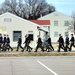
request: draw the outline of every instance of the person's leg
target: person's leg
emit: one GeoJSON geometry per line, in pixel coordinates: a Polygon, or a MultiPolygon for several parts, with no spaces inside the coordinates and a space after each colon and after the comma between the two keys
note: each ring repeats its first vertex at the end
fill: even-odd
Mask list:
{"type": "Polygon", "coordinates": [[[72,49],[72,44],[73,46],[72,42],[69,49],[70,52],[72,49]]]}
{"type": "Polygon", "coordinates": [[[20,48],[24,50],[24,49],[20,44],[20,48]]]}
{"type": "Polygon", "coordinates": [[[0,45],[0,53],[1,51],[1,43],[0,45]]]}
{"type": "Polygon", "coordinates": [[[59,44],[58,48],[58,52],[60,52],[61,45],[59,44]]]}
{"type": "Polygon", "coordinates": [[[6,47],[6,51],[8,49],[9,52],[9,46],[7,42],[6,47]]]}
{"type": "Polygon", "coordinates": [[[49,52],[49,45],[46,46],[46,51],[49,52]]]}
{"type": "Polygon", "coordinates": [[[27,45],[25,42],[24,51],[26,49],[27,45]]]}
{"type": "Polygon", "coordinates": [[[26,43],[22,51],[20,52],[24,52],[24,51],[26,48],[26,43]]]}
{"type": "Polygon", "coordinates": [[[39,47],[39,45],[37,45],[35,51],[36,53],[39,47]]]}
{"type": "Polygon", "coordinates": [[[19,49],[19,43],[17,46],[17,50],[16,51],[20,50],[19,49]]]}
{"type": "Polygon", "coordinates": [[[41,43],[39,46],[40,47],[42,52],[44,52],[44,50],[41,43]]]}
{"type": "Polygon", "coordinates": [[[54,52],[54,49],[51,43],[50,46],[54,52]]]}
{"type": "Polygon", "coordinates": [[[28,45],[28,49],[30,53],[32,49],[32,48],[28,45]]]}
{"type": "Polygon", "coordinates": [[[3,51],[6,51],[6,44],[4,42],[3,47],[3,51]]]}
{"type": "Polygon", "coordinates": [[[9,48],[9,50],[10,48],[12,52],[13,50],[13,48],[9,45],[11,44],[8,44],[9,48]]]}
{"type": "Polygon", "coordinates": [[[64,48],[64,52],[67,52],[68,47],[67,43],[66,46],[64,48]]]}

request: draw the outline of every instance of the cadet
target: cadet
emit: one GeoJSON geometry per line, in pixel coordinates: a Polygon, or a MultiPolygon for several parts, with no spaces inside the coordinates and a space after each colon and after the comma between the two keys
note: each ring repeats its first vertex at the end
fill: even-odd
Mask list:
{"type": "Polygon", "coordinates": [[[71,42],[69,52],[70,50],[71,52],[72,46],[75,47],[74,44],[74,37],[72,33],[71,35],[71,41],[70,39],[71,42]]]}
{"type": "Polygon", "coordinates": [[[1,33],[0,35],[0,52],[2,48],[2,46],[3,38],[1,33]]]}
{"type": "Polygon", "coordinates": [[[59,35],[59,39],[58,40],[59,44],[58,48],[58,52],[60,52],[60,48],[64,49],[64,40],[62,36],[61,35],[60,33],[59,35]]]}
{"type": "MultiPolygon", "coordinates": [[[[28,35],[25,35],[25,42],[22,44],[25,44],[24,49],[27,48],[26,52],[27,51],[29,50],[30,53],[32,49],[29,45],[30,41],[30,39],[28,35]],[[31,50],[30,51],[30,49],[31,49],[31,50]]],[[[23,49],[22,52],[24,51],[23,49]]]]}
{"type": "Polygon", "coordinates": [[[1,51],[6,51],[6,34],[4,34],[3,43],[3,50],[1,51]]]}
{"type": "Polygon", "coordinates": [[[37,36],[38,38],[37,45],[35,51],[36,53],[37,51],[37,49],[40,48],[42,48],[40,49],[44,52],[42,45],[42,41],[39,35],[37,36]]]}
{"type": "Polygon", "coordinates": [[[13,51],[12,47],[10,45],[10,39],[8,35],[7,34],[6,43],[7,41],[6,45],[6,49],[8,49],[8,52],[10,48],[12,52],[13,51]]]}
{"type": "Polygon", "coordinates": [[[23,49],[24,50],[22,46],[21,47],[22,41],[21,36],[18,36],[18,41],[17,50],[15,51],[18,51],[19,47],[23,49]]]}
{"type": "Polygon", "coordinates": [[[65,49],[66,53],[68,48],[69,50],[68,44],[69,46],[69,38],[67,34],[66,37],[65,41],[66,45],[65,49]]]}
{"type": "MultiPolygon", "coordinates": [[[[51,52],[53,50],[54,52],[54,49],[52,45],[50,36],[48,36],[47,43],[47,49],[45,50],[50,49],[51,49],[51,52]]],[[[49,53],[49,50],[48,51],[49,53]]]]}

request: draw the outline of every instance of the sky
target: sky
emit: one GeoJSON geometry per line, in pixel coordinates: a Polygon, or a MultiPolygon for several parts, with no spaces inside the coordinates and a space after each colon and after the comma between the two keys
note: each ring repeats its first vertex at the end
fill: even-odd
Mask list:
{"type": "MultiPolygon", "coordinates": [[[[75,0],[46,0],[48,3],[53,5],[54,7],[55,5],[56,11],[57,11],[67,15],[71,16],[72,14],[75,10],[75,0]]],[[[3,1],[5,0],[0,0],[0,5],[3,1]]]]}
{"type": "Polygon", "coordinates": [[[56,7],[56,10],[67,15],[71,16],[72,14],[75,10],[75,0],[46,0],[46,1],[56,7]]]}

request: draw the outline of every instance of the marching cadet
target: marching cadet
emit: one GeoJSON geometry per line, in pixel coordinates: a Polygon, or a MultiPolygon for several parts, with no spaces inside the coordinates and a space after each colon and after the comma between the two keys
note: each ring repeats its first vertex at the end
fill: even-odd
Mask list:
{"type": "Polygon", "coordinates": [[[0,51],[1,53],[2,46],[3,38],[1,32],[0,34],[0,51]]]}
{"type": "MultiPolygon", "coordinates": [[[[32,49],[29,45],[30,41],[30,39],[28,35],[25,35],[25,42],[22,44],[25,44],[24,49],[28,48],[27,49],[26,51],[28,51],[28,49],[30,53],[32,49]]],[[[24,50],[21,51],[24,52],[24,50]]]]}
{"type": "Polygon", "coordinates": [[[72,46],[75,47],[74,44],[74,38],[73,34],[71,34],[71,38],[70,42],[71,42],[69,51],[71,51],[72,50],[72,46]]]}
{"type": "Polygon", "coordinates": [[[69,49],[68,45],[69,47],[69,39],[68,35],[66,35],[65,42],[66,46],[65,47],[65,51],[66,53],[68,48],[69,49]]]}
{"type": "Polygon", "coordinates": [[[3,50],[1,51],[6,51],[6,34],[4,34],[3,43],[3,50]]]}
{"type": "Polygon", "coordinates": [[[37,51],[38,50],[36,49],[41,48],[42,52],[44,52],[44,50],[42,46],[42,41],[40,37],[40,35],[36,36],[38,37],[37,45],[35,51],[36,53],[37,51]]]}
{"type": "Polygon", "coordinates": [[[19,47],[22,48],[23,51],[25,49],[21,46],[22,42],[21,36],[18,36],[18,41],[17,50],[15,51],[18,51],[19,47]]]}
{"type": "Polygon", "coordinates": [[[13,51],[12,47],[10,45],[10,40],[9,35],[7,35],[6,42],[7,42],[6,45],[6,49],[8,49],[8,52],[10,48],[12,52],[13,51]]]}
{"type": "Polygon", "coordinates": [[[48,48],[48,53],[50,48],[51,51],[54,51],[54,49],[51,42],[51,37],[49,35],[47,41],[47,46],[46,51],[48,48]]]}
{"type": "Polygon", "coordinates": [[[58,48],[58,52],[60,52],[60,48],[62,48],[64,51],[64,40],[62,36],[61,35],[60,33],[59,35],[59,39],[58,40],[59,44],[58,48]]]}

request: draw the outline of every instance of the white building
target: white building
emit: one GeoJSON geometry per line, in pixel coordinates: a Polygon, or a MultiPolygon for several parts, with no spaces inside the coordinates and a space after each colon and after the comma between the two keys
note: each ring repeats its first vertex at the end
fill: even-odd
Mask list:
{"type": "Polygon", "coordinates": [[[59,35],[59,34],[63,34],[62,35],[65,40],[65,35],[67,35],[68,33],[69,37],[71,37],[70,34],[70,30],[68,30],[69,24],[72,20],[72,18],[59,12],[55,11],[55,12],[49,14],[38,19],[41,20],[50,20],[50,35],[52,39],[52,42],[57,42],[59,35]]]}
{"type": "Polygon", "coordinates": [[[31,44],[32,47],[35,47],[36,46],[37,36],[38,34],[39,36],[39,32],[40,30],[43,34],[41,35],[45,35],[46,31],[47,33],[48,31],[46,28],[42,27],[39,25],[29,21],[21,18],[8,12],[7,13],[3,13],[5,14],[0,15],[0,33],[4,34],[8,34],[10,38],[11,42],[11,46],[14,47],[18,46],[17,45],[18,36],[21,35],[22,40],[22,44],[24,42],[25,38],[24,36],[27,34],[30,34],[28,35],[32,38],[30,39],[33,40],[31,44]]]}

